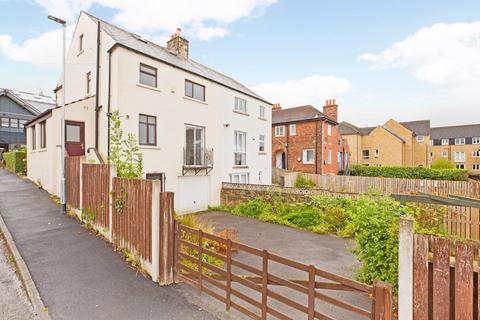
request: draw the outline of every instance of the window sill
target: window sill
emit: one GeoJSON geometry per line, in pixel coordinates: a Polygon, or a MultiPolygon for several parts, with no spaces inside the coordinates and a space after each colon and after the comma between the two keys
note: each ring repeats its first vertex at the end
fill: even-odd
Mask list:
{"type": "Polygon", "coordinates": [[[263,151],[259,151],[258,154],[261,155],[267,155],[267,152],[263,151]]]}
{"type": "Polygon", "coordinates": [[[208,105],[208,103],[204,101],[199,100],[185,96],[183,96],[183,100],[184,99],[194,102],[205,105],[208,105]]]}
{"type": "Polygon", "coordinates": [[[258,119],[264,121],[268,121],[267,118],[262,117],[258,117],[258,119]]]}
{"type": "Polygon", "coordinates": [[[237,110],[232,110],[233,112],[239,114],[247,116],[248,116],[250,115],[246,112],[239,111],[237,110]]]}
{"type": "Polygon", "coordinates": [[[248,165],[235,165],[231,168],[236,169],[247,169],[249,168],[248,165]]]}
{"type": "Polygon", "coordinates": [[[156,87],[154,87],[146,85],[139,83],[137,83],[136,86],[139,87],[143,88],[148,89],[159,92],[163,92],[161,90],[156,87]]]}
{"type": "Polygon", "coordinates": [[[156,145],[139,145],[139,149],[145,149],[149,150],[147,149],[154,150],[160,150],[162,149],[158,146],[156,145]]]}
{"type": "Polygon", "coordinates": [[[312,162],[302,162],[303,164],[308,165],[313,165],[316,163],[312,162]]]}
{"type": "Polygon", "coordinates": [[[77,53],[77,57],[81,55],[83,52],[84,54],[84,50],[81,50],[81,51],[77,53]]]}
{"type": "Polygon", "coordinates": [[[275,135],[275,137],[280,138],[281,137],[285,137],[285,135],[275,135]]]}

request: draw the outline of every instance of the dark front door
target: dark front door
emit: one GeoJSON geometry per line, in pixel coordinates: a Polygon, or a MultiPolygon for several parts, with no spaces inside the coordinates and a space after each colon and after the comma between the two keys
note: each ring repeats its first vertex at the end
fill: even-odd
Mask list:
{"type": "Polygon", "coordinates": [[[65,121],[65,144],[66,150],[69,156],[78,156],[85,155],[85,141],[84,122],[65,121]]]}

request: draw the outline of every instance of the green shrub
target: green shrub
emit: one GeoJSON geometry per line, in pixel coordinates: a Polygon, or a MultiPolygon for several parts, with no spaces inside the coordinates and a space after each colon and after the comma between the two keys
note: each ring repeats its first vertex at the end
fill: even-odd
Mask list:
{"type": "Polygon", "coordinates": [[[431,167],[433,169],[455,169],[455,166],[453,162],[445,158],[441,157],[436,159],[432,162],[431,167]]]}
{"type": "Polygon", "coordinates": [[[26,169],[25,165],[26,153],[25,151],[19,151],[15,150],[13,151],[4,153],[4,157],[6,165],[6,169],[14,173],[19,173],[24,174],[26,169]]]}
{"type": "Polygon", "coordinates": [[[301,174],[298,174],[297,178],[295,182],[295,187],[298,188],[310,189],[316,186],[315,182],[301,174]]]}
{"type": "Polygon", "coordinates": [[[448,180],[463,181],[468,179],[468,171],[461,169],[433,169],[421,167],[386,166],[382,167],[375,166],[353,165],[352,167],[351,174],[355,176],[383,177],[394,178],[420,179],[439,180],[448,180]]]}

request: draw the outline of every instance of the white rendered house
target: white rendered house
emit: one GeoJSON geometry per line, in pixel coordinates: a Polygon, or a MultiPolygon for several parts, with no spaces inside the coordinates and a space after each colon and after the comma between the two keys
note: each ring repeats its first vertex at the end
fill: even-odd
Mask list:
{"type": "MultiPolygon", "coordinates": [[[[175,192],[175,204],[177,212],[189,212],[207,209],[208,205],[219,205],[221,184],[225,181],[259,184],[271,184],[271,104],[255,93],[235,80],[194,61],[188,58],[188,41],[180,35],[179,29],[168,42],[167,47],[163,47],[85,13],[81,12],[66,60],[66,150],[69,155],[85,155],[88,161],[107,161],[109,154],[109,115],[116,110],[120,112],[123,131],[137,135],[144,162],[144,178],[165,178],[164,190],[175,192]]],[[[60,143],[60,107],[39,115],[27,124],[28,170],[29,179],[40,184],[52,194],[59,195],[60,143]]],[[[64,92],[60,85],[56,90],[58,105],[64,92]]]]}

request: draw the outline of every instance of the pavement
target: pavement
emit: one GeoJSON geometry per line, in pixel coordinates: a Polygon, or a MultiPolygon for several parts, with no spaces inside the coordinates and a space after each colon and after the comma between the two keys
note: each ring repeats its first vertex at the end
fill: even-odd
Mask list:
{"type": "Polygon", "coordinates": [[[16,267],[13,262],[12,257],[6,245],[2,234],[0,234],[0,315],[0,319],[19,320],[23,320],[34,319],[34,312],[20,281],[15,271],[16,267]]]}
{"type": "MultiPolygon", "coordinates": [[[[353,245],[353,241],[332,235],[325,235],[260,221],[255,219],[237,216],[222,212],[207,212],[195,215],[199,221],[206,223],[218,232],[228,228],[234,228],[238,230],[238,241],[247,245],[261,249],[265,249],[274,254],[309,265],[313,265],[320,269],[342,276],[353,279],[355,270],[361,265],[349,250],[353,245]]],[[[325,290],[318,290],[322,293],[366,310],[371,310],[371,301],[365,294],[325,290]]],[[[315,309],[336,319],[365,319],[365,318],[339,308],[327,303],[317,300],[315,309]]],[[[309,275],[303,272],[271,262],[268,271],[285,279],[307,280],[309,275]]],[[[280,286],[272,286],[271,289],[302,304],[306,304],[306,295],[297,292],[280,286]]],[[[261,269],[262,263],[260,258],[241,251],[234,255],[234,259],[261,269]]],[[[288,308],[272,299],[269,299],[269,305],[290,316],[295,319],[305,319],[305,314],[296,313],[292,308],[288,308]]],[[[249,275],[246,271],[236,268],[231,270],[238,275],[249,275]]],[[[236,288],[246,293],[241,285],[236,288]]],[[[317,282],[326,280],[317,277],[317,282]]]]}
{"type": "Polygon", "coordinates": [[[52,319],[67,319],[72,320],[93,319],[183,319],[216,319],[218,310],[205,304],[201,299],[197,299],[195,290],[187,284],[164,287],[159,286],[134,270],[125,263],[119,254],[113,251],[111,244],[91,234],[75,220],[60,213],[59,208],[50,198],[48,193],[40,189],[32,182],[0,169],[0,212],[30,273],[44,303],[52,319]]]}

